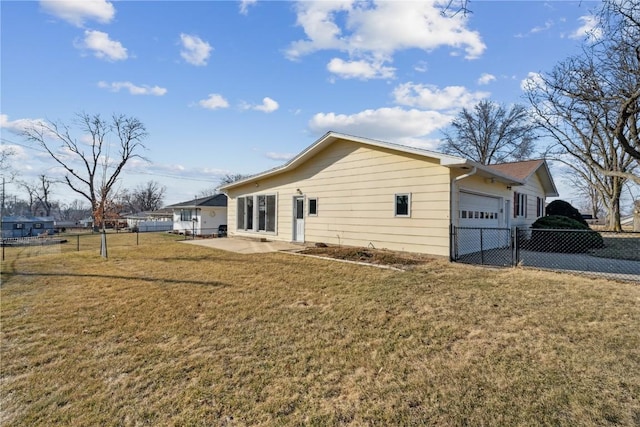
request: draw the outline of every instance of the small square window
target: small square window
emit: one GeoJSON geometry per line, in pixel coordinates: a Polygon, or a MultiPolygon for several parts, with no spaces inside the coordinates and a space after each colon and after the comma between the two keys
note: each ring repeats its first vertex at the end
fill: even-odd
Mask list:
{"type": "Polygon", "coordinates": [[[409,193],[402,194],[395,194],[395,216],[406,217],[410,216],[410,208],[411,198],[409,193]]]}
{"type": "Polygon", "coordinates": [[[309,198],[308,201],[308,215],[311,216],[317,216],[318,214],[318,202],[317,198],[309,198]]]}

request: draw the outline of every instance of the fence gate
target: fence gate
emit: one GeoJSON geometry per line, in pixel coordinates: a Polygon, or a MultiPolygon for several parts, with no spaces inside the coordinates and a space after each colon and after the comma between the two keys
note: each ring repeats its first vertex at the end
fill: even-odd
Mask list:
{"type": "Polygon", "coordinates": [[[515,264],[515,255],[512,232],[510,228],[491,228],[469,227],[461,227],[451,226],[451,233],[452,261],[472,264],[502,266],[511,266],[515,264]]]}

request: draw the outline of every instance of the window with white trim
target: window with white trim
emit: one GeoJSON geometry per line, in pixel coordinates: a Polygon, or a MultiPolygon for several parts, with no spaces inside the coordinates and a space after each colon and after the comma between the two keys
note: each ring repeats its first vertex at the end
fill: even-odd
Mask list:
{"type": "Polygon", "coordinates": [[[410,193],[399,193],[395,195],[394,215],[397,217],[410,217],[411,195],[410,193]]]}
{"type": "Polygon", "coordinates": [[[181,209],[180,212],[180,221],[191,221],[193,218],[193,211],[190,209],[181,209]]]}
{"type": "Polygon", "coordinates": [[[308,201],[308,216],[317,216],[318,214],[318,199],[316,198],[309,198],[308,201]]]}
{"type": "Polygon", "coordinates": [[[252,231],[257,232],[275,232],[276,228],[276,195],[272,194],[257,195],[237,197],[237,222],[236,226],[238,230],[252,231]]]}
{"type": "Polygon", "coordinates": [[[527,218],[527,195],[523,193],[514,192],[514,218],[522,217],[527,218]]]}

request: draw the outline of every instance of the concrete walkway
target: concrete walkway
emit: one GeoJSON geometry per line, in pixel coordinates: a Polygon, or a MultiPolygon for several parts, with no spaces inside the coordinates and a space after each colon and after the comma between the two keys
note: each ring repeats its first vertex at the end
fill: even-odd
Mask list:
{"type": "Polygon", "coordinates": [[[227,251],[245,254],[264,253],[282,251],[298,251],[304,249],[304,245],[285,242],[273,241],[263,241],[238,238],[214,238],[210,239],[183,240],[184,243],[208,247],[227,251]]]}

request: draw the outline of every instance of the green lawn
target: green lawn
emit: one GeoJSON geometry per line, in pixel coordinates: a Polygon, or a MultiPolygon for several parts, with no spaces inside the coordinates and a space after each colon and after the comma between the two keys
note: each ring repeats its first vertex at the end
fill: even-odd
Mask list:
{"type": "Polygon", "coordinates": [[[286,254],[239,255],[175,242],[172,236],[157,234],[136,246],[112,246],[106,261],[94,250],[34,256],[16,252],[3,263],[0,303],[1,328],[0,425],[9,426],[264,425],[544,425],[565,426],[640,425],[640,285],[518,269],[485,269],[432,260],[405,273],[286,254]]]}

